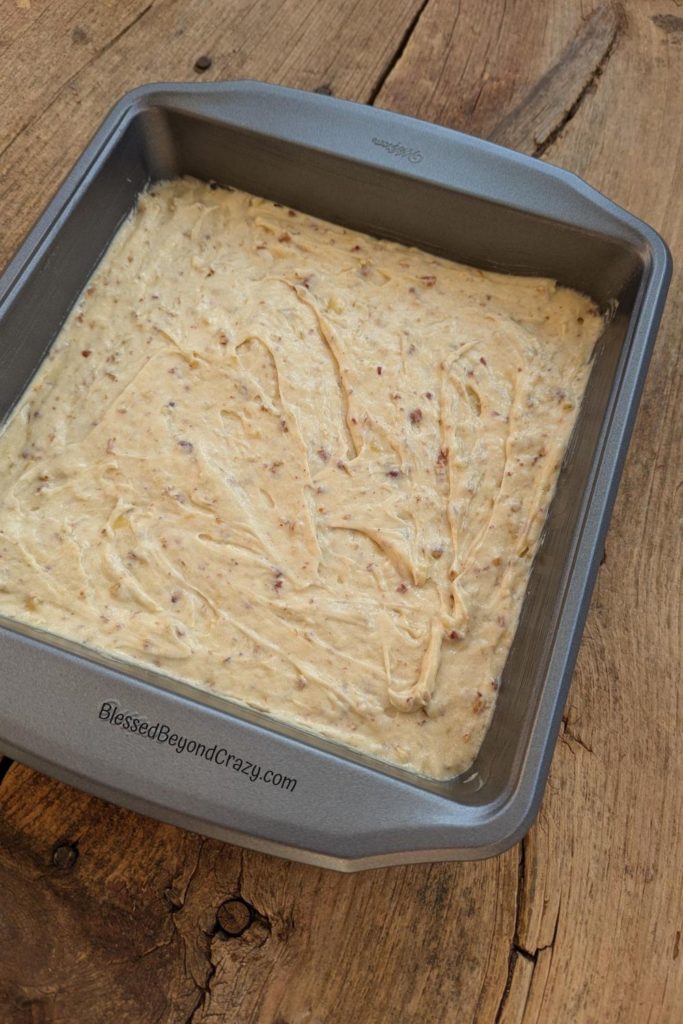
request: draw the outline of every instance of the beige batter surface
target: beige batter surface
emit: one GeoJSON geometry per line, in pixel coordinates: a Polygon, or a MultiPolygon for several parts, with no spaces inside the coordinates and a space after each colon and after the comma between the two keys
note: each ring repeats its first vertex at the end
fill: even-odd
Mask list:
{"type": "Polygon", "coordinates": [[[589,359],[603,323],[589,299],[546,280],[496,275],[350,231],[258,198],[186,179],[153,187],[120,231],[0,438],[0,613],[99,649],[158,667],[165,672],[416,772],[441,779],[462,771],[473,761],[489,721],[540,533],[589,372],[589,359]]]}

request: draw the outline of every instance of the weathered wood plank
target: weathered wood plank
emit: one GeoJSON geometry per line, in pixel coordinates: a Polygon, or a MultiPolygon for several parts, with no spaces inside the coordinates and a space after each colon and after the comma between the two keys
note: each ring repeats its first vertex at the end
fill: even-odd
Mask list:
{"type": "Polygon", "coordinates": [[[0,792],[0,894],[0,943],[4,952],[0,970],[0,1004],[6,1007],[3,1024],[39,1019],[87,1020],[83,1010],[95,1006],[101,1024],[224,1020],[237,1022],[338,1020],[380,1024],[388,1020],[442,1022],[448,1007],[462,1007],[457,1021],[493,1020],[502,989],[514,919],[517,858],[515,850],[489,863],[401,868],[344,876],[245,851],[161,825],[79,793],[16,764],[0,792]],[[251,924],[239,938],[229,938],[219,926],[219,909],[226,900],[241,898],[253,908],[251,924]]]}
{"type": "Polygon", "coordinates": [[[377,105],[400,111],[474,134],[490,137],[503,119],[520,106],[551,68],[558,66],[582,28],[582,5],[578,3],[532,3],[527,0],[509,0],[505,4],[492,0],[462,0],[457,5],[448,0],[432,0],[425,9],[401,57],[393,68],[377,98],[377,105]]]}
{"type": "MultiPolygon", "coordinates": [[[[678,270],[657,345],[612,526],[567,711],[565,742],[574,756],[554,759],[551,793],[544,804],[543,826],[533,830],[526,844],[527,879],[533,878],[534,892],[527,886],[520,941],[532,950],[549,944],[553,914],[543,901],[559,908],[557,934],[543,978],[534,978],[524,1021],[575,1020],[672,1022],[679,1019],[683,985],[683,964],[678,956],[683,892],[682,876],[683,760],[680,744],[680,689],[683,661],[683,450],[681,435],[683,303],[678,270]]],[[[683,256],[683,219],[679,199],[683,182],[683,22],[676,31],[661,18],[676,6],[652,2],[627,5],[621,33],[596,87],[548,151],[548,157],[577,172],[663,232],[680,267],[683,256]]]]}
{"type": "Polygon", "coordinates": [[[418,0],[344,0],[321,3],[316,0],[238,0],[218,4],[195,0],[126,0],[123,4],[93,0],[78,10],[78,0],[51,7],[49,32],[45,26],[48,14],[26,32],[31,36],[30,50],[21,44],[6,55],[0,74],[0,127],[0,210],[12,210],[13,217],[3,219],[0,235],[0,266],[4,264],[112,104],[129,89],[152,80],[208,80],[255,78],[310,89],[326,84],[335,93],[363,101],[369,97],[400,42],[405,27],[418,7],[418,0]],[[209,55],[213,64],[204,74],[194,69],[199,55],[209,55]],[[28,82],[25,94],[15,84],[28,82]]]}
{"type": "Polygon", "coordinates": [[[3,4],[0,25],[0,54],[5,56],[11,45],[19,42],[36,21],[45,16],[50,7],[50,0],[14,0],[3,4]]]}
{"type": "Polygon", "coordinates": [[[47,5],[35,20],[29,20],[34,9],[9,8],[14,12],[15,34],[4,46],[0,43],[0,58],[3,62],[3,77],[9,82],[21,83],[20,88],[5,89],[0,96],[0,160],[10,144],[50,102],[58,88],[82,71],[112,40],[126,31],[149,6],[149,0],[124,0],[118,3],[102,3],[97,0],[69,0],[65,3],[47,5]],[[21,30],[20,23],[22,13],[28,23],[21,30]]]}
{"type": "MultiPolygon", "coordinates": [[[[679,832],[683,803],[683,760],[676,742],[682,657],[681,642],[683,448],[680,443],[682,302],[674,284],[665,325],[657,348],[589,622],[541,817],[524,844],[524,866],[513,971],[501,1019],[525,1021],[676,1021],[683,987],[683,971],[678,959],[682,886],[679,832]]],[[[504,80],[509,97],[518,96],[502,120],[480,100],[475,77],[445,112],[445,86],[465,59],[469,40],[461,19],[474,16],[466,4],[453,13],[450,33],[441,21],[441,38],[448,41],[433,62],[423,59],[435,44],[427,22],[421,23],[379,98],[384,105],[406,101],[416,113],[477,131],[531,153],[545,152],[660,228],[677,256],[683,253],[683,229],[679,199],[683,177],[681,113],[683,106],[683,20],[663,3],[628,4],[623,8],[604,4],[589,13],[572,40],[549,61],[536,85],[529,86],[524,67],[504,80]],[[407,86],[415,67],[435,68],[427,89],[410,95],[407,86]]],[[[499,35],[479,63],[482,95],[495,90],[484,65],[511,67],[502,59],[507,43],[499,35]]],[[[505,11],[533,38],[534,5],[512,4],[505,11]]]]}
{"type": "MultiPolygon", "coordinates": [[[[183,939],[176,927],[175,907],[190,883],[201,842],[196,837],[147,821],[80,794],[75,794],[16,764],[0,789],[2,809],[2,842],[0,846],[0,941],[3,951],[0,967],[0,1002],[3,1024],[58,1020],[89,1021],[183,1021],[197,1002],[192,956],[187,953],[187,970],[179,969],[186,956],[183,939]]],[[[227,847],[226,862],[237,855],[227,847]]]]}

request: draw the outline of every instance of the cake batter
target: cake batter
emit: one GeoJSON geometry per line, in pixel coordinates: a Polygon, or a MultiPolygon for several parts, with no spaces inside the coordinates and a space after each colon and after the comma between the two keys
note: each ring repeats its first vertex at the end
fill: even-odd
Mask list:
{"type": "Polygon", "coordinates": [[[116,237],[0,437],[0,613],[94,648],[139,662],[415,772],[437,778],[451,777],[472,763],[489,722],[541,531],[589,373],[591,354],[603,322],[589,299],[548,280],[497,275],[346,229],[242,192],[183,179],[151,187],[116,237]]]}

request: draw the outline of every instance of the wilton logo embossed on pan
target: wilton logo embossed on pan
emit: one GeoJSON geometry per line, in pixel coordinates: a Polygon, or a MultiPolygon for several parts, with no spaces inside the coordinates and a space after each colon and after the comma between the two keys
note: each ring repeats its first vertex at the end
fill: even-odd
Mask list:
{"type": "Polygon", "coordinates": [[[372,139],[373,144],[382,148],[392,155],[403,158],[414,164],[420,163],[424,158],[420,150],[408,147],[396,142],[391,142],[374,136],[372,139]]]}

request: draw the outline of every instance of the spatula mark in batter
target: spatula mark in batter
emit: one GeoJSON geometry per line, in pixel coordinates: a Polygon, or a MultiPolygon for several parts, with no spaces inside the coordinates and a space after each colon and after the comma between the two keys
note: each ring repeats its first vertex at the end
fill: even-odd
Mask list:
{"type": "Polygon", "coordinates": [[[344,431],[347,442],[346,459],[352,459],[358,456],[360,449],[360,441],[355,430],[354,417],[351,410],[350,388],[339,345],[336,334],[327,320],[321,313],[317,306],[308,295],[304,288],[281,277],[283,282],[289,286],[301,303],[313,312],[321,339],[329,351],[333,359],[336,370],[338,387],[344,411],[344,431]]]}
{"type": "Polygon", "coordinates": [[[417,680],[407,691],[397,691],[390,680],[388,690],[389,699],[392,705],[402,712],[411,713],[420,709],[427,709],[432,699],[434,686],[440,662],[440,656],[444,633],[442,620],[437,616],[431,620],[426,648],[422,660],[417,680]]]}

